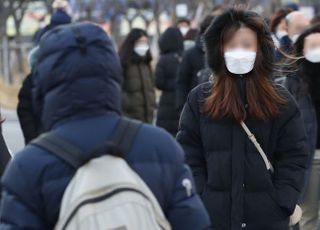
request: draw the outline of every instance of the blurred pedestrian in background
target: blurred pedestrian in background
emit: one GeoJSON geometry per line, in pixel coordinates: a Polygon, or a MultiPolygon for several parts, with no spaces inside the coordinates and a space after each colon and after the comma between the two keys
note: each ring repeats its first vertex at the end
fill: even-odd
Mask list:
{"type": "Polygon", "coordinates": [[[146,31],[139,29],[133,29],[128,35],[119,50],[119,54],[123,70],[123,76],[122,95],[123,93],[122,110],[124,115],[135,119],[149,123],[152,123],[154,118],[154,112],[156,107],[154,83],[154,77],[151,65],[152,58],[150,50],[150,42],[146,31]]]}
{"type": "Polygon", "coordinates": [[[196,42],[196,46],[188,50],[185,50],[180,68],[179,69],[177,80],[177,107],[178,111],[181,111],[189,93],[194,87],[198,85],[198,75],[201,70],[205,68],[205,54],[203,42],[203,38],[202,36],[213,20],[215,16],[209,15],[202,22],[200,28],[200,33],[198,37],[196,42]]]}
{"type": "Polygon", "coordinates": [[[40,135],[41,131],[41,120],[39,116],[35,113],[34,109],[34,105],[32,93],[33,87],[34,69],[37,63],[38,53],[39,47],[37,46],[31,50],[29,54],[28,61],[31,71],[29,75],[24,79],[23,83],[18,95],[18,101],[17,112],[20,124],[23,134],[25,140],[25,144],[27,144],[34,139],[40,135]]]}
{"type": "Polygon", "coordinates": [[[199,32],[197,29],[190,29],[184,38],[184,43],[183,41],[184,49],[185,50],[186,50],[190,49],[196,45],[196,42],[199,32]]]}
{"type": "Polygon", "coordinates": [[[183,36],[184,44],[184,50],[190,49],[191,48],[195,46],[197,37],[199,32],[198,29],[192,28],[191,25],[191,21],[187,18],[180,18],[177,23],[177,29],[178,27],[183,36]]]}
{"type": "Polygon", "coordinates": [[[38,45],[42,36],[47,32],[58,26],[59,26],[71,23],[72,20],[71,15],[71,9],[68,1],[66,0],[55,0],[52,5],[53,13],[50,20],[50,23],[46,26],[37,31],[33,39],[35,45],[38,45]]]}
{"type": "Polygon", "coordinates": [[[302,219],[300,223],[300,229],[305,230],[311,230],[318,229],[319,225],[319,217],[320,185],[320,138],[319,134],[320,108],[320,92],[319,94],[320,83],[320,25],[317,25],[309,29],[308,29],[301,34],[294,45],[294,55],[298,60],[296,64],[297,66],[297,71],[289,74],[289,76],[285,79],[284,84],[295,98],[297,102],[302,115],[307,135],[307,148],[309,155],[307,167],[306,180],[304,191],[301,195],[300,202],[302,207],[303,213],[302,219]]]}
{"type": "Polygon", "coordinates": [[[158,108],[156,125],[165,129],[174,136],[176,136],[180,114],[176,108],[177,75],[178,71],[181,61],[184,47],[183,44],[183,36],[178,28],[171,27],[166,30],[162,35],[159,40],[159,47],[161,54],[159,61],[157,64],[155,73],[156,79],[156,87],[162,91],[158,108]]]}
{"type": "MultiPolygon", "coordinates": [[[[306,30],[310,25],[310,20],[304,13],[297,11],[293,11],[286,16],[287,30],[288,34],[284,36],[280,39],[280,50],[288,54],[292,54],[293,52],[293,46],[300,34],[306,30]]],[[[277,60],[281,60],[284,56],[280,53],[278,53],[277,56],[277,60]]]]}
{"type": "Polygon", "coordinates": [[[272,38],[276,47],[279,48],[280,48],[280,42],[282,38],[288,34],[287,31],[287,26],[286,19],[287,11],[283,9],[279,9],[271,18],[270,25],[270,29],[272,33],[272,38]]]}
{"type": "Polygon", "coordinates": [[[177,24],[177,29],[178,27],[180,31],[183,36],[184,40],[186,36],[191,29],[191,21],[189,19],[185,18],[179,18],[177,24]]]}

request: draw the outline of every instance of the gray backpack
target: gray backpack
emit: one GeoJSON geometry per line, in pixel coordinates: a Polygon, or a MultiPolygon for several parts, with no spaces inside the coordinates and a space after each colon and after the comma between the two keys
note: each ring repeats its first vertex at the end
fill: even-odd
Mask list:
{"type": "Polygon", "coordinates": [[[141,123],[127,119],[120,119],[113,136],[112,141],[107,143],[93,152],[88,158],[84,158],[84,154],[76,147],[54,134],[45,134],[32,143],[47,150],[54,154],[76,169],[76,173],[68,185],[63,195],[58,222],[55,227],[56,230],[131,230],[171,230],[170,225],[166,219],[157,200],[151,191],[145,183],[130,167],[122,157],[128,153],[134,141],[136,134],[141,126],[141,123]]]}

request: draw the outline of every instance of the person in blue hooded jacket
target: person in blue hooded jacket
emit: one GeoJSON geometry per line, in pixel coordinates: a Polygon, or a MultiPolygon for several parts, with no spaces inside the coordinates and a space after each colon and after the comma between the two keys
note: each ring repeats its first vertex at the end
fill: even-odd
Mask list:
{"type": "MultiPolygon", "coordinates": [[[[120,63],[111,41],[103,30],[96,25],[88,23],[81,23],[68,26],[59,27],[51,31],[41,40],[37,66],[35,70],[34,89],[35,111],[41,115],[43,126],[47,132],[53,132],[79,148],[85,152],[90,152],[97,146],[109,140],[120,118],[121,100],[121,70],[120,63]]],[[[0,221],[0,229],[53,229],[57,221],[62,197],[65,189],[75,172],[74,169],[51,153],[31,144],[16,155],[9,165],[2,180],[3,194],[0,221]]],[[[125,157],[130,166],[137,172],[150,188],[155,195],[173,229],[205,229],[210,226],[209,218],[199,198],[194,191],[189,195],[181,182],[185,179],[192,180],[191,173],[184,163],[184,154],[182,149],[168,133],[144,123],[138,132],[131,150],[125,157]]]]}
{"type": "Polygon", "coordinates": [[[35,34],[33,38],[33,41],[35,45],[38,45],[40,41],[40,40],[44,34],[58,26],[65,25],[71,23],[72,19],[71,16],[63,9],[59,8],[55,10],[55,11],[51,17],[50,22],[48,25],[43,28],[39,29],[35,34]]]}

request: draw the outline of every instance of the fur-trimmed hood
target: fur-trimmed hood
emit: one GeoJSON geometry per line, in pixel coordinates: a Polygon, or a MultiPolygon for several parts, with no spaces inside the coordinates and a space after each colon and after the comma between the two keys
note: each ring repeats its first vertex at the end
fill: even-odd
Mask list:
{"type": "MultiPolygon", "coordinates": [[[[261,16],[254,12],[248,11],[243,11],[235,9],[230,9],[215,19],[211,24],[207,30],[204,35],[204,42],[208,64],[209,67],[216,72],[219,72],[224,65],[224,59],[218,58],[216,57],[221,57],[219,47],[221,36],[225,27],[229,26],[233,24],[240,23],[246,24],[248,18],[253,17],[258,17],[262,19],[261,16]]],[[[264,37],[270,41],[270,44],[261,48],[263,55],[266,59],[270,61],[270,68],[272,68],[274,57],[274,46],[272,41],[271,34],[266,23],[265,24],[263,34],[264,37]]]]}

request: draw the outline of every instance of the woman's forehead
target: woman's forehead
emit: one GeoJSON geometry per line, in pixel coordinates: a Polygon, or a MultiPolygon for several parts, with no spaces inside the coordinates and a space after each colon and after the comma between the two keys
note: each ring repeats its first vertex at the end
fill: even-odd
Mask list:
{"type": "Polygon", "coordinates": [[[137,41],[138,42],[147,42],[148,40],[149,39],[145,36],[140,37],[137,41]]]}
{"type": "Polygon", "coordinates": [[[237,40],[240,39],[255,39],[257,36],[256,32],[247,27],[242,27],[238,29],[232,34],[234,35],[230,36],[228,40],[231,41],[237,40]]]}
{"type": "Polygon", "coordinates": [[[305,38],[305,40],[306,42],[311,41],[309,42],[316,41],[320,41],[320,33],[314,33],[309,35],[305,38]]]}

